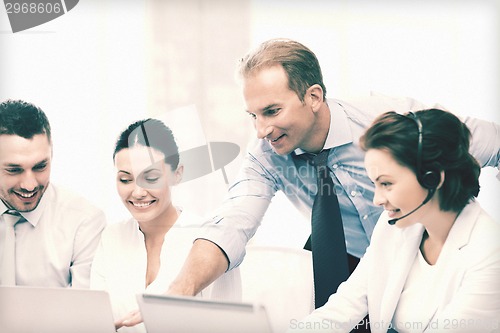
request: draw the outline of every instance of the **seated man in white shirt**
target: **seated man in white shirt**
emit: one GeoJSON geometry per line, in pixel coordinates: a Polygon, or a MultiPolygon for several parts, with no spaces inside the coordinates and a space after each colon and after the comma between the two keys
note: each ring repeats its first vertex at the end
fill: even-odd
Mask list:
{"type": "Polygon", "coordinates": [[[104,213],[77,195],[50,184],[50,175],[52,155],[51,131],[49,122],[43,111],[35,105],[18,100],[8,100],[0,103],[0,267],[0,285],[21,285],[45,287],[63,287],[88,288],[90,283],[90,267],[103,229],[106,223],[104,213]],[[12,216],[17,216],[14,226],[14,233],[9,234],[7,222],[12,216]],[[15,236],[15,241],[9,240],[9,235],[15,236]]]}

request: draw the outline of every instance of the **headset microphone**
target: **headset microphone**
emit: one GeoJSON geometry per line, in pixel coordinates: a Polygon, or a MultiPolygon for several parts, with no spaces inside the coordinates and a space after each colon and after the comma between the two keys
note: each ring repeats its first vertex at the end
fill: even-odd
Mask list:
{"type": "Polygon", "coordinates": [[[406,214],[401,217],[388,220],[389,225],[393,225],[398,221],[412,214],[424,205],[431,199],[435,192],[435,189],[429,189],[427,197],[425,199],[420,205],[410,212],[406,214]]]}

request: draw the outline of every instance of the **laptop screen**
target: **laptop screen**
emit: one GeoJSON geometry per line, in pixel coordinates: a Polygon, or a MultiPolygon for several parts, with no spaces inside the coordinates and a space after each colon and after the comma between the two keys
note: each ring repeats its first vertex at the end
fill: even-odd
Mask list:
{"type": "Polygon", "coordinates": [[[194,297],[178,297],[142,294],[137,296],[138,301],[143,320],[148,333],[163,333],[167,332],[186,333],[232,333],[236,332],[245,333],[271,333],[269,321],[264,307],[248,303],[243,303],[207,300],[194,297]]]}
{"type": "Polygon", "coordinates": [[[18,286],[0,286],[0,333],[25,333],[29,332],[44,333],[115,333],[114,323],[109,296],[105,291],[64,288],[49,288],[18,286]]]}

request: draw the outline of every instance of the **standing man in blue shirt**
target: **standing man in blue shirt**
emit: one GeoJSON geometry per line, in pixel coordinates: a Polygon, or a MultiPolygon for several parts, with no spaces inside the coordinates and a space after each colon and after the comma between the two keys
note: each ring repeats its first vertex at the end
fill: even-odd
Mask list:
{"type": "MultiPolygon", "coordinates": [[[[257,133],[257,140],[247,154],[240,172],[228,193],[228,198],[217,211],[203,238],[197,239],[183,269],[167,293],[177,295],[195,295],[227,270],[238,266],[244,258],[246,245],[255,233],[275,193],[281,190],[298,210],[309,218],[317,191],[316,174],[306,160],[299,157],[306,153],[315,154],[330,148],[327,165],[339,202],[345,235],[346,249],[351,262],[355,263],[364,253],[369,243],[374,226],[383,209],[373,204],[374,186],[368,177],[363,163],[364,155],[358,144],[359,138],[375,117],[383,112],[392,110],[402,113],[412,110],[427,109],[424,104],[409,98],[393,98],[382,96],[371,96],[363,100],[347,101],[326,98],[326,90],[317,58],[311,50],[296,41],[279,39],[265,42],[241,60],[240,71],[243,82],[243,93],[247,112],[253,120],[257,133]]],[[[499,168],[500,154],[500,125],[467,117],[465,121],[474,136],[471,151],[483,167],[490,166],[499,168]]]]}

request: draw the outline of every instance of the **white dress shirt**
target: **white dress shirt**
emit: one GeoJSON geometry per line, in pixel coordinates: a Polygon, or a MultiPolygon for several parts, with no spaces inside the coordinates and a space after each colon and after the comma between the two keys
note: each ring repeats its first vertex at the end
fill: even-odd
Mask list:
{"type": "MultiPolygon", "coordinates": [[[[191,249],[193,241],[199,236],[202,218],[187,212],[182,212],[173,227],[166,233],[160,256],[161,265],[156,279],[146,288],[146,278],[147,256],[143,234],[140,230],[138,222],[132,218],[126,221],[107,226],[102,235],[101,241],[92,265],[91,288],[105,290],[109,293],[115,320],[121,319],[130,311],[139,309],[135,295],[144,293],[153,294],[164,294],[171,283],[176,277],[184,263],[191,249]]],[[[239,269],[236,268],[223,275],[200,293],[199,297],[232,301],[241,301],[241,285],[239,269]]],[[[133,327],[123,327],[119,332],[145,332],[144,324],[140,324],[133,327]]]]}
{"type": "MultiPolygon", "coordinates": [[[[16,242],[16,285],[22,285],[44,287],[62,287],[89,288],[90,282],[90,269],[94,254],[99,243],[100,235],[105,226],[106,222],[104,213],[83,198],[49,183],[47,189],[35,210],[21,214],[28,222],[15,224],[16,242]]],[[[3,261],[3,252],[5,232],[5,224],[2,217],[0,217],[0,257],[3,261]]],[[[0,213],[4,212],[7,208],[4,203],[0,200],[0,213]]]]}

